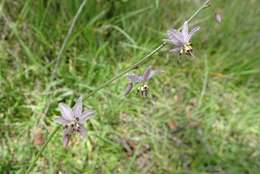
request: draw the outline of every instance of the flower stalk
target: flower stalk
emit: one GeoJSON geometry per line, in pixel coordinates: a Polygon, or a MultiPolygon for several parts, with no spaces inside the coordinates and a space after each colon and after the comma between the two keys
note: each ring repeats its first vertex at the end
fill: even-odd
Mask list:
{"type": "Polygon", "coordinates": [[[101,85],[93,91],[86,96],[85,97],[85,98],[89,98],[89,97],[94,95],[95,94],[100,90],[109,85],[109,84],[123,76],[132,70],[137,68],[141,65],[149,58],[163,48],[163,47],[168,43],[164,42],[162,43],[152,51],[148,54],[142,58],[137,62],[129,67],[124,71],[115,76],[101,85]]]}
{"type": "MultiPolygon", "coordinates": [[[[163,41],[160,45],[153,50],[142,58],[137,62],[132,65],[125,70],[120,73],[109,80],[105,82],[98,87],[87,95],[86,94],[85,98],[88,98],[94,95],[100,90],[104,88],[114,81],[118,79],[126,74],[132,70],[140,66],[141,65],[152,56],[164,47],[167,43],[166,41],[163,41]]],[[[44,144],[41,148],[37,153],[30,165],[25,173],[28,174],[29,174],[34,167],[36,163],[40,156],[43,152],[51,140],[57,132],[59,130],[60,126],[57,126],[49,136],[44,144]]],[[[188,22],[189,22],[200,13],[203,9],[207,8],[210,1],[211,0],[206,0],[200,7],[199,9],[195,11],[187,21],[188,22]]],[[[182,28],[180,27],[178,30],[179,30],[182,28]]],[[[55,75],[56,71],[56,69],[54,73],[55,75]]],[[[83,3],[85,2],[84,0],[83,3]]],[[[61,52],[62,53],[63,49],[61,52]]],[[[59,63],[59,60],[58,61],[59,63]]]]}
{"type": "MultiPolygon", "coordinates": [[[[167,43],[167,41],[163,41],[161,44],[137,62],[129,67],[124,71],[115,76],[109,80],[100,85],[100,86],[86,96],[84,97],[87,98],[88,98],[92,96],[98,92],[100,90],[104,88],[114,81],[118,79],[126,74],[132,70],[136,68],[145,62],[145,61],[156,53],[164,47],[167,43]]],[[[200,6],[201,7],[197,10],[188,18],[187,23],[188,23],[200,13],[203,9],[207,8],[210,1],[211,0],[207,0],[200,6]]],[[[181,27],[177,30],[181,30],[183,28],[181,27]]]]}
{"type": "Polygon", "coordinates": [[[38,152],[34,158],[30,165],[25,173],[28,174],[29,174],[35,165],[35,164],[39,158],[43,151],[44,151],[48,144],[59,129],[60,127],[61,126],[56,126],[55,128],[49,136],[47,140],[38,152]]]}

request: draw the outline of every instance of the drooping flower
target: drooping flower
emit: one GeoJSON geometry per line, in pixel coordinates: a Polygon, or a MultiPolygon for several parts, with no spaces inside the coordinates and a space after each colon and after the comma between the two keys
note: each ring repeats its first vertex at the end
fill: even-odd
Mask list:
{"type": "Polygon", "coordinates": [[[181,32],[176,29],[172,29],[167,32],[167,39],[165,39],[171,43],[176,46],[176,47],[171,50],[171,52],[177,53],[178,52],[181,54],[185,54],[190,56],[192,55],[192,51],[191,40],[192,36],[198,31],[199,31],[200,27],[196,27],[191,30],[191,32],[189,32],[188,22],[186,21],[185,21],[182,28],[181,32]]]}
{"type": "Polygon", "coordinates": [[[55,122],[59,124],[63,125],[64,129],[64,137],[63,141],[65,148],[68,144],[72,134],[77,133],[79,133],[83,138],[87,137],[87,131],[84,126],[84,123],[93,115],[94,111],[92,110],[87,110],[83,111],[82,101],[82,97],[80,97],[77,101],[73,108],[71,108],[67,105],[63,103],[60,103],[59,105],[59,109],[62,115],[56,118],[55,117],[55,122]]]}
{"type": "Polygon", "coordinates": [[[221,23],[222,21],[222,17],[221,13],[217,12],[215,14],[215,19],[217,23],[221,23]]]}
{"type": "Polygon", "coordinates": [[[151,66],[149,66],[145,71],[143,75],[137,75],[133,74],[129,75],[128,73],[127,78],[129,82],[125,91],[125,96],[126,96],[132,91],[134,84],[138,83],[142,83],[142,84],[138,89],[138,94],[140,94],[142,96],[146,97],[148,94],[149,86],[148,88],[147,81],[150,80],[157,72],[158,74],[158,70],[152,70],[151,66]]]}

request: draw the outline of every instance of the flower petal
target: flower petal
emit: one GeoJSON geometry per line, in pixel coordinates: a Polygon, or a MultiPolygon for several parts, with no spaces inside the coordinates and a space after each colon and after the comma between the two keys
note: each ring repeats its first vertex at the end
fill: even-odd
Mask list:
{"type": "Polygon", "coordinates": [[[69,121],[65,119],[64,118],[64,117],[59,116],[61,117],[56,117],[54,120],[55,122],[64,126],[68,124],[69,124],[70,121],[69,121]]]}
{"type": "Polygon", "coordinates": [[[82,112],[82,97],[79,97],[79,98],[73,108],[73,111],[74,117],[80,117],[80,116],[82,112]]]}
{"type": "Polygon", "coordinates": [[[88,120],[90,117],[91,119],[91,115],[92,115],[96,112],[92,110],[87,110],[83,112],[79,118],[80,123],[83,124],[84,124],[84,122],[88,120]]]}
{"type": "Polygon", "coordinates": [[[130,82],[137,83],[143,81],[143,76],[133,75],[135,74],[131,75],[127,75],[127,77],[130,82]]]}
{"type": "Polygon", "coordinates": [[[200,27],[196,27],[191,30],[193,31],[191,31],[186,39],[186,42],[189,42],[191,38],[194,34],[200,30],[200,27]]]}
{"type": "Polygon", "coordinates": [[[64,132],[63,141],[64,147],[67,147],[70,139],[71,138],[72,130],[71,128],[67,128],[63,130],[65,131],[64,132]]]}
{"type": "Polygon", "coordinates": [[[172,49],[171,48],[170,52],[176,53],[180,52],[181,48],[179,47],[177,47],[172,49]]]}
{"type": "Polygon", "coordinates": [[[179,46],[183,46],[184,44],[184,39],[182,33],[178,31],[175,29],[171,29],[171,30],[167,32],[167,34],[169,41],[173,43],[174,45],[179,46]]]}
{"type": "Polygon", "coordinates": [[[145,70],[144,77],[144,81],[146,81],[152,78],[152,77],[160,71],[157,70],[153,70],[150,65],[146,71],[145,70]]]}
{"type": "Polygon", "coordinates": [[[70,135],[64,135],[63,139],[63,143],[64,147],[67,147],[70,139],[70,135]]]}
{"type": "Polygon", "coordinates": [[[81,138],[86,138],[87,136],[87,132],[86,128],[82,125],[81,125],[79,130],[79,134],[83,137],[81,138]]]}
{"type": "Polygon", "coordinates": [[[62,117],[65,117],[63,118],[70,121],[73,120],[73,113],[71,108],[65,104],[64,103],[60,103],[59,106],[60,111],[62,115],[62,117]]]}
{"type": "Polygon", "coordinates": [[[147,81],[149,76],[150,76],[152,69],[152,68],[150,65],[145,71],[143,76],[143,80],[146,81],[147,81]]]}
{"type": "Polygon", "coordinates": [[[182,28],[182,34],[184,38],[184,40],[187,40],[185,38],[187,38],[189,34],[188,27],[188,23],[189,22],[185,21],[182,28]]]}
{"type": "Polygon", "coordinates": [[[126,96],[130,93],[133,88],[133,83],[131,82],[129,83],[128,84],[124,94],[126,96]]]}
{"type": "Polygon", "coordinates": [[[159,73],[159,70],[151,70],[151,71],[148,77],[147,76],[147,80],[151,79],[153,76],[159,73]]]}

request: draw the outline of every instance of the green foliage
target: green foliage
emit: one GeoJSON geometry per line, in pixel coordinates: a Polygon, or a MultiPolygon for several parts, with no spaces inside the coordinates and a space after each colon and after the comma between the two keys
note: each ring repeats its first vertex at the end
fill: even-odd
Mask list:
{"type": "MultiPolygon", "coordinates": [[[[94,108],[97,113],[87,126],[89,130],[88,139],[84,140],[74,137],[68,150],[62,148],[62,130],[57,133],[38,161],[32,173],[56,173],[60,171],[64,173],[235,173],[259,173],[260,163],[260,110],[259,106],[260,68],[260,45],[259,41],[260,21],[259,0],[216,0],[193,21],[190,25],[199,25],[202,29],[193,39],[195,59],[171,54],[168,46],[153,57],[150,62],[134,71],[141,72],[150,64],[164,71],[150,82],[151,96],[146,99],[136,96],[134,91],[127,99],[122,95],[128,81],[123,78],[115,82],[92,97],[83,101],[85,106],[94,108]],[[121,141],[127,139],[135,142],[131,153],[126,153],[121,141]],[[213,17],[216,11],[223,15],[222,23],[218,24],[213,17]]],[[[72,105],[80,94],[86,95],[104,82],[120,72],[158,45],[165,36],[165,32],[172,26],[179,26],[201,5],[201,1],[181,0],[170,1],[162,0],[88,0],[67,45],[57,72],[57,78],[52,82],[50,76],[54,67],[54,63],[69,27],[82,1],[78,0],[23,0],[13,1],[5,0],[0,3],[0,32],[1,36],[0,49],[0,173],[23,173],[29,167],[29,162],[41,148],[36,142],[41,134],[43,142],[54,128],[53,118],[58,115],[57,104],[62,101],[72,105]],[[45,109],[48,102],[50,106],[46,114],[45,109]],[[9,20],[4,20],[3,15],[9,20]]]]}

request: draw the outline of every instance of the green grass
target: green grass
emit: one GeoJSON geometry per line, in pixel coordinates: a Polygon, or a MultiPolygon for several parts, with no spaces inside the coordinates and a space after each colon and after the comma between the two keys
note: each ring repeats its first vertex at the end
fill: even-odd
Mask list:
{"type": "MultiPolygon", "coordinates": [[[[169,54],[170,45],[165,47],[148,62],[133,72],[140,73],[149,65],[164,70],[150,82],[151,96],[146,99],[141,98],[132,93],[127,99],[122,95],[127,82],[126,78],[122,78],[100,91],[96,95],[84,100],[85,106],[96,110],[96,116],[86,125],[89,131],[88,139],[83,140],[78,136],[73,138],[69,149],[64,149],[62,143],[62,129],[57,132],[37,162],[32,173],[101,173],[222,173],[232,174],[243,173],[258,174],[260,166],[260,99],[260,45],[259,40],[260,32],[260,2],[256,0],[217,0],[212,2],[210,7],[201,12],[190,24],[199,25],[202,29],[193,39],[195,59],[169,54]],[[134,141],[135,145],[131,153],[126,153],[121,142],[126,139],[134,141]],[[217,11],[223,13],[223,22],[219,24],[215,22],[213,14],[217,11]],[[177,126],[178,133],[168,127],[170,123],[177,126]]],[[[62,55],[55,81],[50,78],[60,49],[71,23],[82,1],[36,0],[16,1],[2,0],[0,4],[0,131],[0,173],[24,173],[41,146],[35,143],[35,134],[43,136],[44,141],[55,128],[53,118],[59,114],[57,104],[64,101],[72,106],[79,95],[86,95],[103,83],[125,69],[160,44],[166,31],[173,26],[179,27],[204,2],[197,0],[168,0],[89,0],[79,18],[62,55]],[[3,19],[3,15],[8,19],[9,23],[3,19]],[[44,110],[49,103],[48,111],[44,110]]]]}

